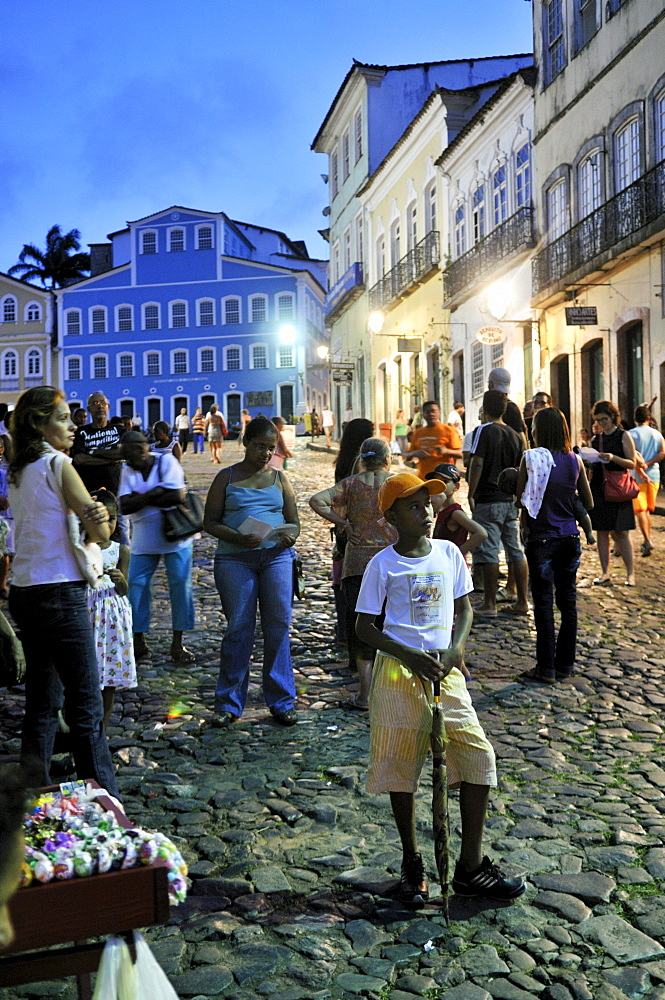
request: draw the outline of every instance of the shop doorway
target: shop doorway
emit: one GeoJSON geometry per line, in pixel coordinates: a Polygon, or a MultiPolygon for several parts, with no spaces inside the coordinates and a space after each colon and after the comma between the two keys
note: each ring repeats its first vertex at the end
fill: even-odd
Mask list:
{"type": "Polygon", "coordinates": [[[644,402],[643,353],[643,326],[641,321],[637,321],[620,330],[617,335],[618,359],[618,407],[625,426],[629,428],[634,426],[633,413],[636,406],[644,402]]]}
{"type": "Polygon", "coordinates": [[[604,359],[602,337],[591,341],[582,348],[581,356],[582,364],[582,426],[590,429],[591,423],[591,413],[594,403],[605,398],[604,359]]]}
{"type": "Polygon", "coordinates": [[[551,392],[554,405],[558,407],[564,414],[570,426],[570,385],[569,362],[569,355],[565,354],[560,356],[550,363],[551,392]]]}

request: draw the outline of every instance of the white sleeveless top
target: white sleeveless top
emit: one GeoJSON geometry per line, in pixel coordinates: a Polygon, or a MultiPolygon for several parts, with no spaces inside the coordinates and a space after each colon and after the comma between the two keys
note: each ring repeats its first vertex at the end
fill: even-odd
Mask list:
{"type": "Polygon", "coordinates": [[[73,553],[68,534],[66,517],[62,498],[54,492],[47,479],[48,462],[57,452],[45,443],[45,450],[41,457],[21,470],[18,487],[10,483],[8,493],[14,518],[15,530],[15,556],[12,566],[12,585],[24,587],[55,583],[82,581],[83,577],[73,553]]]}

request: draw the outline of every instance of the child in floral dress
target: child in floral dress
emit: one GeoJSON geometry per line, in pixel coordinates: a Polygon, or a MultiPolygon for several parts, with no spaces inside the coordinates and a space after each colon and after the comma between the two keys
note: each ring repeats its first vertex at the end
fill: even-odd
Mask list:
{"type": "Polygon", "coordinates": [[[118,506],[115,496],[104,488],[93,496],[108,508],[111,537],[108,542],[99,544],[103,555],[104,576],[98,589],[88,588],[88,605],[96,648],[104,708],[104,727],[108,725],[113,706],[116,688],[136,688],[137,678],[133,646],[132,611],[127,595],[128,590],[127,573],[129,562],[129,547],[119,542],[120,534],[117,523],[118,506]]]}

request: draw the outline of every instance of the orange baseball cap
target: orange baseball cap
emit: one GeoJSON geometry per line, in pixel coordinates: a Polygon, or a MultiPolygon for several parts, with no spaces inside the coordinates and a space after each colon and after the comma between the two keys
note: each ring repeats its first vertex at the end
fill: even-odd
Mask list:
{"type": "Polygon", "coordinates": [[[381,511],[385,512],[391,508],[396,500],[412,495],[424,488],[430,495],[444,493],[446,485],[443,481],[436,479],[424,481],[412,473],[399,473],[386,480],[380,488],[378,495],[378,503],[381,511]]]}

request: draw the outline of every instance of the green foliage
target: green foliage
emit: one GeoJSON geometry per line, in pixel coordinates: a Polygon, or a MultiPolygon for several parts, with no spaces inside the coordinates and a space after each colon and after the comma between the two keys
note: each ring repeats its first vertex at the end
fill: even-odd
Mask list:
{"type": "Polygon", "coordinates": [[[80,230],[74,229],[63,235],[60,225],[54,225],[48,232],[46,238],[46,247],[43,251],[33,244],[25,244],[18,257],[19,262],[8,270],[8,274],[28,281],[39,280],[45,288],[62,288],[85,278],[90,268],[90,254],[80,252],[80,230]]]}

